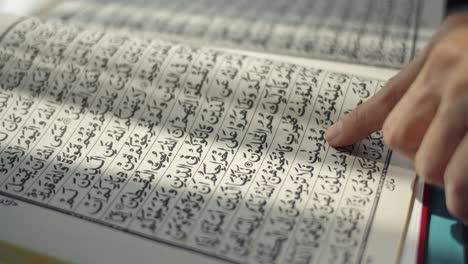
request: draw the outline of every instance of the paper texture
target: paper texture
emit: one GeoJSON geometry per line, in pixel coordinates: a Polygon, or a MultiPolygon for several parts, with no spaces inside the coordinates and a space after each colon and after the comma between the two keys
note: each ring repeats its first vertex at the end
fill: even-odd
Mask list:
{"type": "Polygon", "coordinates": [[[342,115],[367,99],[383,86],[384,80],[326,69],[310,61],[304,65],[207,48],[197,48],[156,39],[131,37],[127,34],[89,30],[27,17],[9,29],[0,40],[0,185],[1,237],[13,243],[40,251],[61,259],[79,262],[149,262],[155,259],[187,260],[205,262],[222,260],[241,263],[285,262],[302,263],[344,262],[391,263],[396,261],[411,200],[412,171],[393,164],[391,151],[383,144],[381,132],[375,133],[357,144],[344,149],[329,148],[323,137],[325,129],[342,115]]]}
{"type": "Polygon", "coordinates": [[[279,54],[285,54],[331,60],[398,68],[410,61],[426,42],[442,19],[444,1],[428,0],[296,0],[289,1],[275,0],[241,0],[237,1],[225,0],[164,0],[150,1],[139,0],[130,2],[124,1],[67,1],[49,13],[47,17],[56,18],[76,25],[80,24],[86,27],[91,25],[133,32],[202,44],[210,43],[226,47],[264,51],[279,54]]]}

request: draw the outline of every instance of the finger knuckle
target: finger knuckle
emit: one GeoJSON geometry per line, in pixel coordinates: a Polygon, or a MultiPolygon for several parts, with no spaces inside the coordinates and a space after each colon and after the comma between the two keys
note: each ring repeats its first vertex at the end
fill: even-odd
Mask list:
{"type": "MultiPolygon", "coordinates": [[[[468,81],[464,81],[464,82],[459,84],[453,85],[447,85],[446,89],[444,91],[442,96],[444,100],[451,102],[456,102],[459,100],[460,100],[464,93],[466,93],[468,82],[468,81]]],[[[454,104],[449,104],[452,105],[454,104]]]]}
{"type": "Polygon", "coordinates": [[[463,112],[465,111],[461,111],[462,107],[459,106],[460,102],[454,100],[449,102],[448,100],[444,100],[439,106],[437,110],[437,115],[436,117],[437,121],[442,123],[446,126],[451,126],[453,130],[457,128],[452,125],[459,123],[463,122],[463,112]]]}
{"type": "Polygon", "coordinates": [[[417,174],[423,178],[424,178],[425,182],[430,184],[439,185],[443,185],[443,172],[440,171],[440,168],[436,167],[440,164],[435,164],[430,162],[427,154],[423,154],[418,151],[417,155],[416,153],[414,164],[417,174]]]}
{"type": "Polygon", "coordinates": [[[379,103],[382,107],[393,106],[399,101],[401,96],[401,92],[399,89],[401,85],[400,82],[396,76],[393,76],[393,77],[389,79],[385,85],[384,89],[380,90],[378,94],[378,101],[379,103]]]}
{"type": "Polygon", "coordinates": [[[400,98],[396,92],[395,89],[390,89],[388,90],[383,92],[379,102],[381,105],[381,107],[388,107],[396,105],[400,98]]]}
{"type": "Polygon", "coordinates": [[[406,150],[405,145],[407,145],[411,139],[411,135],[413,128],[411,122],[408,121],[408,116],[402,116],[402,113],[395,113],[384,122],[383,129],[383,137],[386,144],[391,148],[395,150],[404,151],[406,150]]]}
{"type": "Polygon", "coordinates": [[[351,125],[356,124],[361,124],[365,119],[365,117],[362,112],[362,105],[360,105],[353,109],[352,112],[346,117],[348,117],[347,120],[351,125]]]}
{"type": "Polygon", "coordinates": [[[426,182],[433,183],[435,182],[436,178],[431,168],[429,168],[430,164],[426,163],[427,159],[424,154],[418,152],[416,156],[415,157],[414,165],[418,175],[424,178],[426,182]]]}
{"type": "Polygon", "coordinates": [[[441,99],[441,93],[439,90],[437,85],[430,81],[421,87],[415,87],[412,92],[411,109],[415,112],[413,113],[419,112],[420,106],[424,109],[437,109],[437,107],[440,103],[441,99]]]}
{"type": "Polygon", "coordinates": [[[446,83],[443,85],[441,85],[442,98],[448,102],[454,102],[458,101],[463,100],[464,95],[468,94],[468,75],[466,74],[468,67],[468,63],[464,62],[466,63],[458,65],[450,70],[450,76],[446,77],[446,83]]]}
{"type": "Polygon", "coordinates": [[[402,134],[400,130],[399,129],[395,129],[394,126],[385,121],[383,128],[383,137],[384,141],[390,148],[398,150],[402,144],[402,143],[404,141],[404,137],[400,134],[402,134]]]}
{"type": "Polygon", "coordinates": [[[446,37],[437,43],[433,48],[430,53],[429,58],[429,65],[435,65],[433,66],[439,68],[451,67],[461,62],[463,58],[465,52],[464,48],[459,46],[456,41],[452,41],[451,39],[446,37]]]}

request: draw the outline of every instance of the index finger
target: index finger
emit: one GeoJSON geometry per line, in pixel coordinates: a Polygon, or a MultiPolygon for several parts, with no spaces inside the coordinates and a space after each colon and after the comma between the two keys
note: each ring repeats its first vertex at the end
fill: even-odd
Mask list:
{"type": "Polygon", "coordinates": [[[422,67],[425,57],[421,55],[410,63],[405,69],[401,71],[387,82],[385,86],[367,101],[360,105],[333,125],[327,129],[325,137],[329,144],[336,147],[350,145],[365,137],[373,132],[380,130],[386,118],[414,80],[422,67]]]}
{"type": "Polygon", "coordinates": [[[346,115],[336,123],[326,130],[325,137],[329,144],[336,147],[349,145],[354,143],[372,133],[381,129],[385,119],[415,79],[425,62],[427,55],[430,51],[433,45],[451,31],[456,29],[465,27],[468,23],[468,15],[453,15],[446,19],[421,54],[414,59],[408,66],[391,79],[382,89],[369,100],[359,106],[350,113],[346,115]]]}

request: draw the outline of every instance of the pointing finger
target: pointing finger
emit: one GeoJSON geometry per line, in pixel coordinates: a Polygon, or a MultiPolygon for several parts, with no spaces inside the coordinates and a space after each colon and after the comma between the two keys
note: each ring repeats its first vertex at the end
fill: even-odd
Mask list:
{"type": "Polygon", "coordinates": [[[325,136],[330,145],[335,146],[344,146],[352,144],[372,133],[378,130],[382,127],[384,121],[395,105],[400,99],[415,79],[421,68],[424,60],[424,56],[420,56],[409,64],[406,68],[389,80],[383,88],[367,101],[360,105],[329,128],[327,130],[325,136]]]}

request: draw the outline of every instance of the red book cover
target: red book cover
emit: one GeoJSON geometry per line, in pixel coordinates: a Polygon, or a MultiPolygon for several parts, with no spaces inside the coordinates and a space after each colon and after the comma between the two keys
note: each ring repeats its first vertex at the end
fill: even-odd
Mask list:
{"type": "Polygon", "coordinates": [[[425,252],[427,237],[429,222],[429,209],[428,205],[429,197],[429,189],[427,185],[424,186],[423,196],[423,200],[422,211],[420,227],[420,232],[418,244],[417,260],[417,264],[424,264],[425,262],[425,252]]]}

